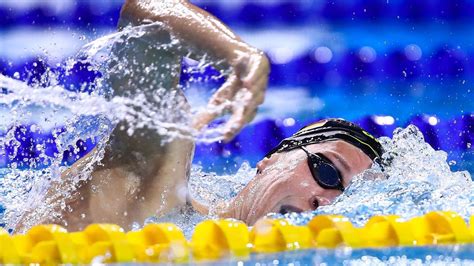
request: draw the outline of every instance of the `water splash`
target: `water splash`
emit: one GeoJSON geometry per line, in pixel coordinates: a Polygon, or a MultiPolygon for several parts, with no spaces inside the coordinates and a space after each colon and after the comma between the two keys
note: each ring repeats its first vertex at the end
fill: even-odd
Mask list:
{"type": "Polygon", "coordinates": [[[255,173],[255,169],[250,166],[248,162],[244,162],[236,173],[231,175],[218,175],[213,172],[204,172],[201,166],[195,165],[192,169],[191,175],[188,187],[189,187],[189,192],[192,197],[198,201],[205,203],[209,206],[214,206],[221,202],[227,201],[236,196],[239,191],[243,189],[250,179],[255,173]]]}
{"type": "MultiPolygon", "coordinates": [[[[5,209],[0,215],[0,224],[13,229],[24,214],[34,212],[26,227],[34,224],[44,216],[59,217],[59,211],[70,208],[65,202],[72,197],[78,183],[89,178],[93,168],[101,163],[110,134],[114,129],[124,131],[130,136],[143,133],[145,129],[161,136],[155,145],[163,145],[177,138],[194,140],[198,133],[188,125],[192,112],[182,92],[183,88],[178,85],[182,56],[186,55],[186,50],[174,36],[161,23],[152,23],[145,25],[125,28],[119,32],[105,36],[85,45],[74,57],[67,59],[61,68],[46,67],[43,73],[29,73],[25,81],[1,75],[0,80],[1,95],[0,100],[0,167],[4,167],[0,173],[0,207],[5,209]],[[94,152],[81,162],[82,167],[79,173],[66,173],[67,166],[86,154],[93,148],[94,152]],[[59,190],[56,196],[46,195],[50,188],[59,184],[68,178],[71,183],[59,190]],[[89,147],[84,146],[84,141],[89,141],[89,147]],[[78,72],[86,77],[77,76],[78,72]]],[[[208,58],[202,58],[193,69],[206,68],[212,63],[208,58]]]]}
{"type": "MultiPolygon", "coordinates": [[[[385,151],[382,165],[375,165],[358,176],[354,177],[351,184],[342,195],[337,198],[331,205],[320,207],[315,212],[295,213],[290,213],[286,215],[270,214],[270,217],[280,218],[284,217],[296,224],[306,224],[315,214],[340,214],[346,216],[355,224],[361,226],[367,222],[370,217],[377,215],[396,214],[405,219],[422,215],[429,211],[448,210],[457,212],[467,220],[474,212],[474,184],[469,173],[465,171],[454,172],[450,170],[446,152],[434,150],[429,144],[425,142],[422,134],[417,127],[411,125],[403,129],[399,128],[395,130],[392,139],[385,137],[380,139],[385,151]]],[[[214,173],[204,173],[199,167],[194,170],[190,182],[190,189],[193,196],[210,206],[214,206],[226,201],[236,195],[255,174],[255,169],[244,163],[236,174],[219,176],[214,173]]]]}
{"type": "Polygon", "coordinates": [[[329,206],[320,207],[316,211],[302,214],[290,214],[285,217],[297,224],[305,224],[316,214],[340,214],[346,216],[355,224],[361,226],[366,223],[371,216],[378,215],[396,214],[406,219],[422,215],[429,211],[448,210],[457,212],[467,220],[474,212],[474,184],[469,173],[465,171],[454,172],[450,170],[446,152],[434,150],[429,144],[425,142],[422,134],[417,127],[411,125],[404,129],[399,128],[394,131],[393,138],[382,137],[380,140],[386,152],[383,156],[382,166],[376,165],[353,179],[352,183],[348,189],[329,206]]]}
{"type": "MultiPolygon", "coordinates": [[[[75,161],[82,152],[77,144],[80,140],[92,139],[98,152],[84,162],[85,166],[80,174],[74,176],[70,189],[63,191],[59,196],[65,199],[69,197],[77,183],[88,178],[94,166],[100,162],[110,133],[121,122],[120,129],[126,130],[127,135],[138,134],[140,130],[146,127],[165,137],[163,142],[177,137],[194,139],[199,136],[188,126],[191,110],[178,90],[169,90],[175,83],[179,62],[168,63],[169,51],[179,52],[182,48],[178,41],[166,31],[162,31],[163,26],[158,23],[124,29],[124,31],[106,36],[84,46],[75,57],[66,61],[65,71],[61,74],[50,68],[34,83],[24,82],[0,75],[0,86],[5,93],[0,99],[0,147],[0,164],[8,161],[8,168],[0,170],[0,205],[6,208],[0,221],[12,229],[24,213],[33,210],[39,215],[56,215],[56,209],[44,200],[46,192],[55,182],[59,182],[66,167],[64,153],[71,150],[75,161]],[[77,64],[83,64],[89,71],[101,73],[96,79],[81,83],[76,86],[65,85],[62,79],[73,74],[77,64]],[[147,64],[139,63],[144,62],[126,54],[129,47],[145,47],[158,51],[159,56],[147,64]],[[29,150],[22,150],[30,132],[39,135],[52,132],[50,137],[36,139],[29,150]],[[145,36],[151,32],[161,34],[162,43],[150,43],[145,36]],[[131,81],[122,83],[124,77],[129,77],[131,81]]],[[[347,216],[355,223],[361,225],[371,216],[379,214],[398,214],[406,218],[419,215],[431,210],[455,210],[466,218],[474,212],[473,184],[468,172],[451,172],[447,160],[446,152],[433,150],[424,140],[422,135],[415,126],[396,130],[392,139],[381,138],[387,152],[384,156],[384,167],[376,166],[355,178],[351,186],[332,205],[323,207],[312,213],[290,214],[285,217],[298,224],[305,224],[314,214],[337,213],[347,216]]],[[[232,198],[242,189],[256,171],[247,164],[243,164],[237,174],[221,176],[213,173],[205,173],[198,167],[193,167],[189,186],[192,196],[212,206],[232,198]]],[[[184,226],[186,233],[203,217],[186,210],[177,210],[171,214],[155,221],[173,221],[184,226]]],[[[214,141],[219,132],[219,128],[206,130],[201,141],[214,141]]],[[[195,64],[196,70],[209,67],[206,59],[195,64]]],[[[60,209],[68,208],[61,202],[60,209]]]]}

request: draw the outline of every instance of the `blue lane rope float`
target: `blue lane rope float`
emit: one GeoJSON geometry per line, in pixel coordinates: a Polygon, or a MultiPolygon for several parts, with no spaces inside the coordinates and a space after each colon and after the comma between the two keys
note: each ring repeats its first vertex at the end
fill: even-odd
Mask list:
{"type": "MultiPolygon", "coordinates": [[[[230,23],[237,23],[254,27],[278,23],[297,25],[314,22],[314,18],[322,18],[330,23],[347,21],[351,22],[355,21],[370,22],[377,21],[383,23],[389,23],[387,14],[396,14],[402,20],[418,22],[428,22],[441,19],[447,23],[457,22],[461,19],[469,19],[472,15],[472,1],[433,1],[429,3],[405,0],[395,1],[388,4],[384,2],[369,2],[361,0],[346,2],[322,1],[312,4],[307,2],[289,1],[276,1],[269,5],[264,2],[245,1],[231,9],[225,7],[225,1],[197,1],[199,6],[230,23]]],[[[61,9],[53,15],[48,4],[35,4],[21,9],[23,13],[9,11],[9,6],[0,4],[0,24],[6,28],[10,28],[19,25],[30,25],[33,20],[35,25],[46,26],[67,24],[88,29],[93,25],[115,27],[122,2],[118,1],[109,1],[107,5],[94,6],[92,1],[79,1],[75,6],[61,9]]]]}
{"type": "Polygon", "coordinates": [[[170,223],[150,224],[137,231],[126,232],[119,226],[112,224],[91,224],[82,231],[70,232],[58,225],[38,225],[31,228],[27,233],[10,235],[6,230],[0,228],[0,264],[45,264],[106,262],[104,263],[125,262],[168,262],[183,263],[191,261],[213,260],[229,257],[241,259],[248,258],[251,253],[267,253],[318,248],[350,247],[355,248],[380,248],[400,246],[417,246],[474,243],[474,215],[470,220],[470,227],[458,213],[447,211],[435,211],[407,220],[402,220],[399,216],[393,215],[374,216],[362,227],[356,227],[346,217],[339,215],[317,215],[305,226],[296,226],[283,219],[261,219],[251,228],[242,222],[235,220],[206,220],[196,226],[192,238],[188,241],[179,227],[170,223]]]}
{"type": "MultiPolygon", "coordinates": [[[[452,151],[468,151],[474,141],[474,112],[450,119],[440,119],[435,116],[425,115],[415,115],[406,123],[396,123],[392,116],[365,116],[352,122],[358,124],[376,137],[389,136],[396,127],[414,124],[421,130],[426,140],[433,148],[452,151]],[[393,123],[386,125],[379,121],[386,119],[393,119],[393,123]],[[431,120],[436,121],[434,125],[431,120]]],[[[221,156],[226,152],[237,155],[253,156],[260,159],[264,155],[282,139],[291,135],[306,124],[318,120],[318,118],[296,120],[294,125],[288,126],[278,120],[268,119],[263,120],[244,128],[236,138],[228,143],[198,143],[196,147],[195,160],[199,161],[204,158],[209,161],[209,156],[221,156]]],[[[58,151],[54,141],[56,136],[51,132],[61,133],[65,131],[64,127],[60,127],[44,132],[35,132],[31,130],[32,125],[20,125],[11,130],[15,130],[13,136],[20,143],[20,147],[14,147],[7,143],[4,148],[6,153],[0,156],[0,167],[9,167],[11,163],[16,163],[18,168],[28,168],[31,161],[43,160],[39,152],[35,147],[39,144],[45,147],[45,154],[52,159],[58,151]]],[[[78,140],[75,146],[71,146],[63,154],[63,164],[71,164],[92,150],[96,144],[95,139],[90,138],[85,140],[78,140]]],[[[97,127],[100,123],[91,125],[97,127]]]]}

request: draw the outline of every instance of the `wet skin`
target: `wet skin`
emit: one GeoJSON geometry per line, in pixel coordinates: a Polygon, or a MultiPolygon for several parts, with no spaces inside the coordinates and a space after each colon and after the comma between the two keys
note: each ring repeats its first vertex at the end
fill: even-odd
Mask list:
{"type": "MultiPolygon", "coordinates": [[[[114,96],[145,98],[147,106],[160,106],[162,101],[157,91],[165,89],[175,95],[176,101],[169,103],[169,123],[183,122],[179,119],[191,114],[178,115],[189,111],[189,107],[178,85],[182,57],[186,56],[198,60],[204,58],[211,59],[215,67],[229,71],[227,80],[213,95],[205,108],[188,122],[198,130],[226,111],[232,114],[222,133],[222,140],[230,140],[255,116],[258,106],[263,102],[269,73],[269,61],[261,51],[247,44],[216,18],[185,0],[126,0],[122,8],[119,21],[119,31],[128,26],[137,26],[151,23],[155,25],[141,37],[124,38],[125,42],[115,44],[112,49],[116,59],[111,60],[109,67],[111,73],[107,81],[113,89],[114,96]],[[160,47],[171,43],[173,38],[179,41],[179,47],[169,46],[166,50],[160,47]]],[[[155,129],[145,126],[137,128],[131,136],[127,131],[130,126],[124,121],[119,124],[111,135],[102,159],[81,182],[73,183],[99,156],[97,149],[78,161],[62,174],[61,180],[49,188],[42,209],[27,209],[15,226],[15,231],[21,232],[38,223],[58,223],[70,230],[79,230],[94,222],[117,224],[130,231],[134,222],[142,223],[147,217],[164,215],[172,209],[187,204],[186,185],[195,144],[188,138],[176,138],[169,142],[162,143],[164,135],[155,129]]],[[[136,107],[136,113],[142,109],[141,105],[136,107]]]]}
{"type": "MultiPolygon", "coordinates": [[[[297,212],[313,210],[320,206],[329,204],[343,192],[335,189],[325,189],[318,185],[312,176],[307,163],[307,156],[300,148],[286,152],[273,154],[270,158],[265,158],[257,164],[258,173],[233,200],[222,213],[222,217],[233,217],[244,221],[249,224],[253,224],[260,218],[269,213],[278,212],[297,211],[297,212]]],[[[327,157],[340,172],[343,178],[343,184],[346,188],[354,176],[371,167],[372,163],[371,159],[358,148],[343,141],[339,140],[310,145],[306,147],[312,153],[321,153],[327,157]]]]}
{"type": "MultiPolygon", "coordinates": [[[[191,141],[176,139],[163,147],[159,145],[162,136],[146,128],[131,136],[119,130],[114,131],[112,140],[105,153],[102,166],[94,169],[91,179],[74,189],[76,193],[65,202],[70,209],[61,209],[59,217],[52,217],[47,213],[41,213],[33,223],[61,223],[70,230],[78,230],[93,222],[117,223],[129,231],[133,222],[140,222],[152,215],[160,216],[177,206],[185,204],[186,194],[178,192],[185,188],[194,145],[191,141]]],[[[192,51],[201,51],[226,62],[233,70],[226,82],[210,100],[208,108],[193,121],[196,128],[200,128],[220,114],[211,108],[222,105],[222,110],[228,108],[227,103],[236,102],[231,111],[233,115],[223,136],[227,141],[236,134],[244,124],[252,119],[258,105],[262,103],[269,70],[267,58],[257,50],[244,43],[237,37],[223,30],[223,25],[203,11],[192,6],[185,1],[175,1],[180,8],[165,9],[154,6],[171,1],[148,1],[128,0],[125,4],[121,14],[120,24],[139,25],[147,21],[161,21],[184,43],[189,44],[192,51]],[[141,3],[154,3],[150,7],[141,3]]],[[[253,224],[261,217],[271,212],[312,210],[321,205],[327,205],[342,192],[338,190],[323,189],[314,180],[306,162],[306,155],[301,149],[291,151],[274,154],[269,158],[263,159],[258,165],[259,172],[239,194],[224,208],[215,210],[222,218],[231,217],[253,224]]],[[[165,78],[147,75],[147,82],[140,84],[139,76],[119,75],[113,82],[114,92],[118,95],[142,92],[151,99],[158,79],[161,86],[176,91],[181,55],[177,50],[156,51],[147,47],[146,42],[166,43],[169,38],[168,32],[158,31],[155,35],[147,36],[142,40],[135,40],[119,55],[121,59],[128,58],[139,63],[136,67],[148,65],[156,62],[167,63],[168,68],[159,68],[165,78]]],[[[353,177],[371,166],[371,160],[357,148],[343,141],[334,141],[307,146],[308,151],[322,153],[339,169],[344,179],[343,183],[346,187],[353,177]]],[[[70,186],[67,180],[81,172],[82,166],[91,153],[62,174],[65,181],[51,188],[49,194],[54,195],[70,186]]],[[[34,211],[22,217],[16,229],[21,231],[32,225],[30,221],[35,215],[34,211]]],[[[197,211],[208,215],[209,207],[189,199],[197,211]]],[[[62,195],[54,197],[50,202],[60,202],[62,195]]],[[[138,68],[135,72],[142,74],[144,69],[138,68]]],[[[177,97],[185,100],[183,94],[177,93],[177,97]]]]}

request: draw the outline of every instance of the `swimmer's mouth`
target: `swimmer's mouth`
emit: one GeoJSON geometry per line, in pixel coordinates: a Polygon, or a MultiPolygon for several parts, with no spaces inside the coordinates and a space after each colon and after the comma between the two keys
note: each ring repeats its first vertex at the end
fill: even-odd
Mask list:
{"type": "Polygon", "coordinates": [[[289,205],[282,205],[280,208],[280,209],[279,213],[283,215],[291,212],[295,212],[299,213],[303,212],[303,210],[299,208],[289,205]]]}

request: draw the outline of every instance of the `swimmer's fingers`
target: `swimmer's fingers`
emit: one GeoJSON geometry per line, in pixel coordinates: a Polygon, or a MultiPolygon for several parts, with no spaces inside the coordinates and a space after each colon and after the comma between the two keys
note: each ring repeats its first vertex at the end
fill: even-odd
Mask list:
{"type": "Polygon", "coordinates": [[[220,116],[227,110],[231,109],[231,102],[229,101],[225,101],[227,102],[224,102],[219,105],[208,104],[207,108],[201,111],[193,117],[192,126],[194,129],[199,130],[201,129],[207,125],[215,119],[220,116]]]}
{"type": "Polygon", "coordinates": [[[258,104],[256,103],[252,93],[248,89],[243,89],[236,93],[235,99],[232,110],[232,115],[224,127],[223,133],[223,137],[224,141],[228,141],[232,139],[236,134],[240,132],[243,127],[248,123],[253,120],[257,113],[257,108],[258,104]]]}
{"type": "Polygon", "coordinates": [[[223,134],[224,141],[230,141],[245,125],[253,120],[257,113],[258,107],[260,105],[264,102],[266,88],[268,83],[268,75],[265,74],[258,77],[251,77],[254,79],[247,79],[242,82],[244,87],[242,88],[235,94],[232,109],[232,116],[226,124],[223,134]]]}
{"type": "Polygon", "coordinates": [[[242,83],[238,77],[234,74],[233,74],[228,77],[226,81],[212,96],[209,102],[208,107],[219,106],[226,103],[226,101],[229,101],[233,99],[237,91],[242,85],[242,83]]]}
{"type": "Polygon", "coordinates": [[[225,112],[231,110],[233,114],[224,127],[223,134],[224,141],[229,141],[248,123],[253,120],[257,112],[258,106],[264,102],[265,92],[268,84],[269,62],[267,58],[262,52],[251,57],[245,74],[241,76],[235,73],[242,73],[236,70],[227,80],[219,90],[212,96],[206,109],[196,116],[193,123],[194,128],[200,129],[225,112]]]}
{"type": "Polygon", "coordinates": [[[245,125],[245,121],[244,117],[245,107],[241,106],[235,106],[235,108],[233,108],[233,113],[231,117],[227,122],[224,128],[222,136],[223,136],[223,140],[226,142],[230,141],[243,127],[245,125]]]}
{"type": "Polygon", "coordinates": [[[245,81],[243,82],[243,86],[244,86],[250,90],[253,94],[253,102],[256,106],[255,107],[256,110],[256,107],[264,102],[265,94],[266,89],[268,84],[268,76],[264,75],[265,76],[260,76],[258,80],[250,82],[249,81],[245,81]]]}
{"type": "Polygon", "coordinates": [[[260,105],[264,102],[265,94],[268,83],[268,75],[269,71],[268,60],[266,60],[266,57],[262,57],[262,60],[255,69],[242,79],[242,86],[247,89],[251,92],[253,97],[252,101],[246,102],[248,110],[247,115],[252,113],[256,111],[259,105],[260,105]]]}
{"type": "Polygon", "coordinates": [[[223,131],[223,139],[226,143],[227,142],[234,138],[242,129],[248,123],[253,120],[257,113],[257,110],[253,110],[248,112],[247,113],[245,108],[241,107],[238,111],[235,112],[231,118],[227,123],[224,130],[223,131]]]}
{"type": "Polygon", "coordinates": [[[253,92],[256,96],[259,94],[264,93],[268,84],[268,78],[270,70],[270,65],[267,57],[262,53],[251,57],[249,69],[246,75],[242,77],[243,87],[248,89],[253,92]]]}
{"type": "Polygon", "coordinates": [[[235,75],[231,75],[221,87],[214,94],[209,101],[206,109],[202,111],[195,115],[193,119],[193,128],[199,130],[208,124],[216,118],[220,116],[226,111],[230,110],[232,105],[231,101],[233,98],[237,89],[237,88],[241,86],[241,82],[235,75]]]}

